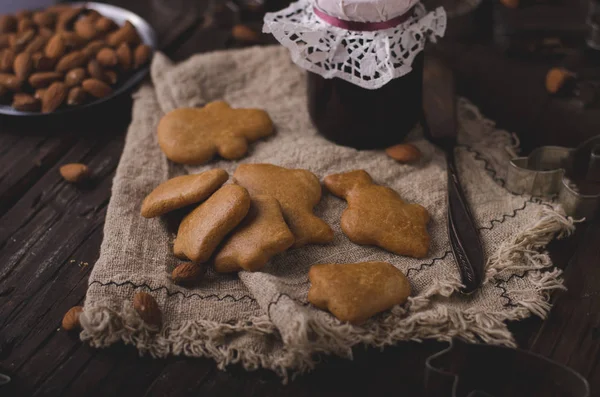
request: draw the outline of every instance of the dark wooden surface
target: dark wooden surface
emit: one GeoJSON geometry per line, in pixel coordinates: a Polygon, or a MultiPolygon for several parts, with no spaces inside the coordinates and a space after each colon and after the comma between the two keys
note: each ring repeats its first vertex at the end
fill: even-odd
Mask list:
{"type": "MultiPolygon", "coordinates": [[[[92,349],[58,327],[63,315],[70,307],[83,301],[89,272],[97,258],[112,180],[120,155],[131,108],[130,98],[125,97],[77,120],[51,120],[43,123],[0,118],[0,371],[13,377],[9,385],[0,387],[0,396],[284,396],[328,396],[421,395],[425,358],[444,346],[437,342],[405,343],[383,350],[357,348],[354,361],[326,357],[313,373],[302,376],[285,386],[269,371],[246,372],[237,365],[220,372],[211,360],[174,357],[164,360],[140,357],[133,348],[120,345],[100,350],[92,349]],[[58,174],[58,166],[70,162],[88,163],[94,174],[92,183],[78,187],[65,183],[58,174]]],[[[461,80],[463,91],[501,124],[517,132],[528,147],[548,143],[576,144],[584,136],[598,133],[600,124],[596,111],[573,110],[563,101],[548,98],[542,91],[544,64],[505,60],[487,47],[463,46],[451,58],[461,80]]],[[[554,306],[545,322],[536,317],[511,325],[520,346],[568,365],[580,372],[590,381],[593,396],[600,392],[600,222],[579,226],[575,235],[569,239],[553,242],[549,248],[556,264],[565,270],[567,291],[553,295],[554,306]]],[[[196,52],[238,46],[230,37],[228,24],[212,27],[202,19],[204,3],[200,1],[118,0],[114,2],[141,14],[156,27],[163,43],[170,43],[168,54],[177,60],[196,52]]]]}

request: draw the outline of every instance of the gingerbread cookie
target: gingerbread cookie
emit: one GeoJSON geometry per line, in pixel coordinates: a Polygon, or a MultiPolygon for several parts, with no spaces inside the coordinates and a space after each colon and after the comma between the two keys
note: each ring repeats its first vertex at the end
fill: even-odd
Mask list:
{"type": "Polygon", "coordinates": [[[331,242],[334,236],[333,231],[328,224],[313,214],[313,209],[321,199],[321,186],[317,177],[309,171],[300,169],[289,169],[269,164],[243,164],[238,166],[234,174],[234,179],[248,190],[252,196],[261,195],[269,195],[277,199],[281,206],[284,218],[295,237],[294,248],[313,243],[321,244],[331,242]]]}
{"type": "Polygon", "coordinates": [[[341,224],[342,230],[350,240],[357,244],[366,245],[375,245],[396,254],[421,258],[427,255],[430,239],[426,226],[429,219],[429,214],[425,208],[417,204],[409,204],[403,201],[397,192],[387,187],[376,185],[368,173],[363,170],[358,170],[345,173],[330,175],[324,179],[325,186],[333,194],[348,201],[348,208],[342,213],[341,224]]]}
{"type": "Polygon", "coordinates": [[[225,101],[216,101],[208,104],[202,108],[183,108],[174,110],[165,115],[158,124],[158,141],[162,150],[170,160],[179,163],[194,165],[206,163],[212,159],[217,153],[222,157],[230,160],[239,159],[247,153],[248,144],[273,133],[273,125],[271,119],[265,111],[257,109],[232,109],[225,101]]]}
{"type": "Polygon", "coordinates": [[[288,249],[294,242],[294,237],[284,220],[279,202],[275,198],[265,195],[252,196],[250,210],[243,222],[235,229],[230,237],[226,240],[221,249],[217,254],[214,261],[214,267],[217,272],[232,272],[241,270],[254,271],[260,270],[269,260],[273,256],[288,249]]]}
{"type": "Polygon", "coordinates": [[[203,201],[213,193],[226,182],[229,176],[225,170],[221,169],[214,169],[199,174],[179,176],[171,179],[161,184],[157,187],[144,199],[141,209],[141,215],[147,218],[151,218],[163,215],[171,211],[185,207],[189,205],[203,201]]]}
{"type": "Polygon", "coordinates": [[[250,205],[250,196],[245,188],[235,185],[225,185],[218,190],[210,197],[182,220],[174,244],[174,252],[176,256],[187,258],[193,262],[200,263],[207,262],[224,237],[240,223],[248,212],[250,205]]]}
{"type": "Polygon", "coordinates": [[[354,324],[361,324],[373,315],[405,302],[410,295],[410,285],[405,275],[391,264],[384,262],[361,262],[363,263],[340,264],[319,264],[311,267],[309,273],[311,285],[308,295],[308,301],[320,309],[327,310],[340,320],[354,324]]]}

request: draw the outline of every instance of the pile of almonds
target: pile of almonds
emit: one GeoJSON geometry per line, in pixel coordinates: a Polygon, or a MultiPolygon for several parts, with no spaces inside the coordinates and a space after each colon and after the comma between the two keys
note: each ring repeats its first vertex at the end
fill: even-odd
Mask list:
{"type": "Polygon", "coordinates": [[[143,44],[134,26],[128,21],[120,28],[115,22],[92,9],[76,8],[64,5],[58,5],[36,12],[22,11],[14,15],[0,15],[0,103],[12,103],[13,108],[23,111],[50,113],[63,106],[76,106],[111,94],[117,84],[127,79],[128,75],[148,62],[152,54],[152,48],[143,44]]]}

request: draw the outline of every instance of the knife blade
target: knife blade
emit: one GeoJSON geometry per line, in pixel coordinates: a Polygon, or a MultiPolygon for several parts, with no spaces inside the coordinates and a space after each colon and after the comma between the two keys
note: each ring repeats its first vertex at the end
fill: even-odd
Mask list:
{"type": "Polygon", "coordinates": [[[452,252],[464,286],[461,292],[467,294],[473,293],[480,287],[484,275],[485,259],[478,231],[471,211],[459,178],[455,162],[454,149],[457,142],[457,122],[454,80],[453,72],[437,57],[427,54],[425,59],[423,97],[423,122],[425,133],[433,143],[442,149],[446,154],[448,188],[447,201],[447,229],[452,252]]]}

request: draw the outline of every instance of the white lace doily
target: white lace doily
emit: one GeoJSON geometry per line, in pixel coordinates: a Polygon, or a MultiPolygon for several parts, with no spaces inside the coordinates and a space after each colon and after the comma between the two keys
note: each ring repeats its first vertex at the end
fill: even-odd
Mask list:
{"type": "Polygon", "coordinates": [[[272,34],[283,45],[289,49],[293,61],[303,68],[327,78],[340,78],[367,89],[378,89],[393,79],[403,76],[411,71],[414,58],[424,47],[428,40],[435,42],[435,37],[442,37],[446,28],[446,13],[441,7],[429,13],[421,3],[416,4],[409,19],[405,22],[391,29],[370,32],[352,31],[339,28],[326,23],[314,14],[312,0],[299,0],[288,7],[275,13],[266,13],[264,20],[263,32],[272,34]]]}

